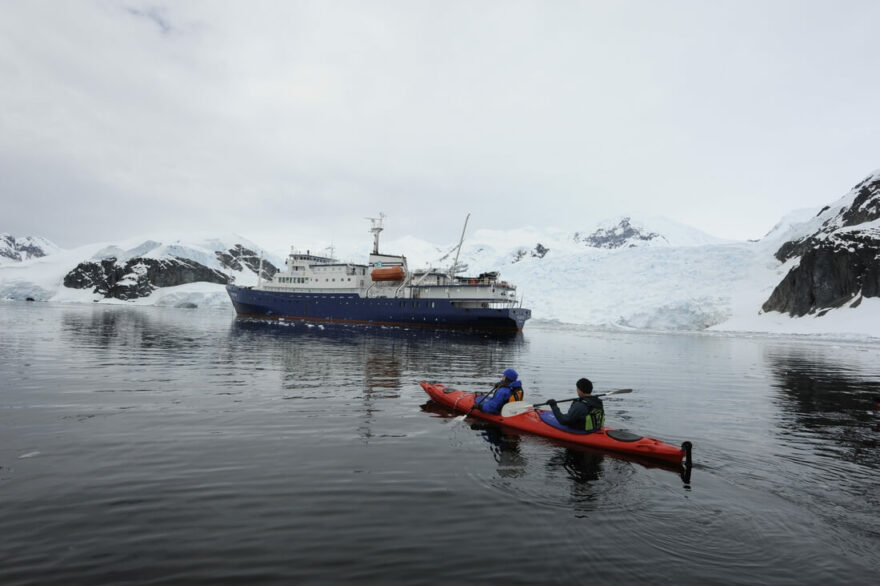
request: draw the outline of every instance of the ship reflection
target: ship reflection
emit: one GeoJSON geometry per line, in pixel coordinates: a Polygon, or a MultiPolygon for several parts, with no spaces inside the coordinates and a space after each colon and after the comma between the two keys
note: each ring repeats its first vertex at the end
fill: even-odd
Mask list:
{"type": "Polygon", "coordinates": [[[465,333],[349,324],[320,324],[298,321],[234,318],[230,326],[229,360],[234,361],[244,354],[253,355],[256,368],[263,368],[266,362],[279,364],[282,378],[280,393],[288,400],[330,399],[361,415],[357,430],[360,438],[366,442],[375,436],[379,412],[388,409],[381,401],[400,399],[403,389],[411,389],[433,372],[457,373],[457,378],[473,378],[473,372],[498,372],[512,349],[523,342],[522,335],[484,338],[465,333]]]}

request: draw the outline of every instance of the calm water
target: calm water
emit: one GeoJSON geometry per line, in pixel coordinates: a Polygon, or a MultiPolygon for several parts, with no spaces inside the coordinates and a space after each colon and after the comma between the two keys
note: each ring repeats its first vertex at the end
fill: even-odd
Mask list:
{"type": "Polygon", "coordinates": [[[316,327],[240,321],[223,311],[0,303],[0,584],[111,584],[496,583],[845,584],[874,582],[880,562],[880,418],[871,411],[880,387],[880,344],[774,338],[604,332],[529,323],[523,336],[501,339],[360,327],[316,327]],[[510,365],[520,370],[530,400],[572,397],[574,380],[587,375],[599,391],[631,386],[636,392],[605,400],[608,424],[675,443],[693,441],[695,465],[689,483],[674,471],[497,430],[472,421],[457,424],[452,415],[430,404],[417,382],[427,380],[483,391],[510,365]]]}

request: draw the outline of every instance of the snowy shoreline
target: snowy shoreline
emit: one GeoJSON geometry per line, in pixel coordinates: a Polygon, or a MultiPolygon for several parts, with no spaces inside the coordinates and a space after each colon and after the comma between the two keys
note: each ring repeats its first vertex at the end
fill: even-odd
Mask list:
{"type": "MultiPolygon", "coordinates": [[[[557,329],[584,332],[654,334],[703,335],[714,337],[734,336],[780,338],[792,341],[842,343],[855,343],[880,344],[880,335],[876,327],[863,327],[862,320],[851,321],[844,319],[824,321],[830,314],[819,318],[812,316],[793,318],[781,314],[769,315],[765,314],[752,319],[736,318],[702,329],[667,329],[639,328],[610,323],[580,323],[556,319],[534,318],[527,323],[524,329],[526,335],[529,329],[557,329]]],[[[136,308],[179,309],[201,311],[227,312],[231,318],[236,315],[223,286],[203,283],[196,283],[158,291],[149,297],[132,301],[105,299],[93,302],[90,292],[78,295],[68,295],[47,301],[33,303],[44,303],[54,306],[99,306],[111,308],[136,308]]],[[[874,305],[873,314],[880,314],[880,299],[870,299],[862,302],[874,305]]],[[[31,303],[22,300],[5,298],[0,300],[2,304],[31,303]]]]}
{"type": "MultiPolygon", "coordinates": [[[[762,309],[778,285],[801,260],[797,257],[781,262],[774,256],[781,246],[811,235],[859,192],[855,190],[817,215],[814,210],[798,210],[785,217],[761,241],[733,242],[715,238],[698,230],[658,218],[645,221],[626,217],[603,225],[587,236],[552,229],[538,230],[530,227],[506,230],[479,229],[468,236],[459,253],[468,275],[500,270],[501,279],[516,286],[519,303],[532,310],[533,322],[560,323],[613,330],[751,333],[791,335],[880,338],[880,297],[851,296],[838,308],[816,310],[800,317],[762,309]]],[[[147,258],[155,263],[188,261],[241,286],[256,285],[259,257],[281,268],[285,255],[268,253],[241,235],[163,235],[110,243],[98,243],[17,262],[0,262],[0,299],[144,306],[206,308],[232,308],[223,284],[200,282],[158,288],[148,281],[134,294],[109,293],[107,289],[139,279],[138,263],[147,258]],[[69,278],[76,267],[88,278],[92,266],[109,272],[101,285],[69,278]],[[251,265],[228,261],[230,251],[245,251],[251,255],[251,265]]],[[[449,249],[409,235],[382,241],[382,252],[407,255],[410,268],[449,266],[449,249]]],[[[365,237],[362,248],[339,251],[340,262],[365,263],[370,245],[365,237]]],[[[867,237],[872,237],[874,222],[863,223],[867,237]]]]}

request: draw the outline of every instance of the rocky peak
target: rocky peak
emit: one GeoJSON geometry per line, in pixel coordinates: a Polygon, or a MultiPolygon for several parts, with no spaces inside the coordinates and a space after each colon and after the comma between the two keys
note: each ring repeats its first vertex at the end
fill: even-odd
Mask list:
{"type": "Polygon", "coordinates": [[[665,237],[658,233],[649,231],[633,225],[630,217],[624,217],[613,225],[599,228],[593,233],[588,235],[578,232],[574,233],[574,240],[589,247],[611,249],[640,246],[653,241],[666,241],[665,237]]]}
{"type": "Polygon", "coordinates": [[[834,206],[826,206],[815,216],[819,226],[801,237],[784,243],[775,254],[776,258],[782,262],[804,254],[812,248],[825,245],[828,240],[851,240],[859,230],[858,227],[880,219],[880,170],[858,184],[834,206]]]}

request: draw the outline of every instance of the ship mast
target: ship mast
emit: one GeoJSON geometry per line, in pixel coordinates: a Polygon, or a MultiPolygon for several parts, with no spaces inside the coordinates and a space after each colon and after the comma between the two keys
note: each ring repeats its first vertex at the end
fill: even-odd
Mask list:
{"type": "Polygon", "coordinates": [[[379,233],[383,230],[383,226],[382,226],[384,218],[386,217],[385,214],[380,212],[379,218],[366,218],[371,221],[371,227],[370,231],[374,234],[374,239],[373,254],[379,254],[378,245],[379,247],[379,233]]]}
{"type": "Polygon", "coordinates": [[[462,246],[467,224],[469,219],[470,213],[468,213],[466,217],[461,236],[458,244],[456,248],[456,256],[449,273],[449,278],[454,278],[455,274],[458,270],[458,260],[460,252],[462,246]]]}

